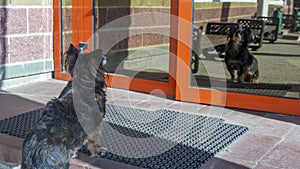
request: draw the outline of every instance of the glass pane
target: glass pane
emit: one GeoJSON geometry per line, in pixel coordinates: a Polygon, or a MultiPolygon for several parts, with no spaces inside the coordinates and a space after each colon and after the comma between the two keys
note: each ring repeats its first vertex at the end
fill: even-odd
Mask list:
{"type": "MultiPolygon", "coordinates": [[[[242,3],[228,2],[224,3],[200,2],[195,0],[194,5],[194,28],[202,27],[203,31],[201,36],[198,68],[191,73],[191,86],[202,88],[210,88],[225,91],[277,97],[284,97],[300,99],[300,47],[299,49],[300,41],[288,39],[278,34],[276,29],[277,19],[273,17],[273,13],[276,13],[275,9],[270,8],[270,16],[267,18],[254,16],[257,10],[256,3],[242,3]],[[249,27],[250,32],[248,36],[246,31],[249,27]],[[242,47],[248,40],[247,47],[242,47]]],[[[191,57],[192,69],[195,67],[195,57],[191,57]]],[[[293,31],[289,27],[281,31],[293,31]]]]}
{"type": "Polygon", "coordinates": [[[62,0],[61,15],[60,14],[61,24],[61,44],[61,61],[62,67],[61,65],[62,70],[61,71],[66,73],[65,66],[65,61],[64,54],[68,49],[71,42],[72,44],[72,0],[62,0]]]}
{"type": "Polygon", "coordinates": [[[96,48],[104,49],[107,54],[109,72],[112,73],[134,77],[159,81],[168,81],[169,67],[169,45],[170,23],[170,1],[142,1],[139,3],[133,3],[136,1],[115,1],[116,4],[111,5],[100,0],[95,2],[95,34],[96,48]]]}

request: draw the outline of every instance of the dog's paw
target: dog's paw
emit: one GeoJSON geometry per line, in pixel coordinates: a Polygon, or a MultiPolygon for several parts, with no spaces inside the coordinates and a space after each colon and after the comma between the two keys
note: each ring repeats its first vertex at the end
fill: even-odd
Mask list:
{"type": "Polygon", "coordinates": [[[91,151],[90,149],[91,155],[89,156],[94,157],[101,157],[101,155],[107,151],[107,148],[98,146],[99,147],[94,147],[91,151]]]}
{"type": "Polygon", "coordinates": [[[78,156],[77,152],[73,152],[71,158],[77,158],[78,156]]]}
{"type": "Polygon", "coordinates": [[[235,82],[235,80],[233,79],[227,79],[227,82],[235,82]]]}
{"type": "Polygon", "coordinates": [[[93,157],[100,157],[102,154],[103,153],[107,151],[107,149],[103,147],[102,147],[95,142],[91,140],[87,140],[87,147],[90,153],[90,156],[93,157]]]}

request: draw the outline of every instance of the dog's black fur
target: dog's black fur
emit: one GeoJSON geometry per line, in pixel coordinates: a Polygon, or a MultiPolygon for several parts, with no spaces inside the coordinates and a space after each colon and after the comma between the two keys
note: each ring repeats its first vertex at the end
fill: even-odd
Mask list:
{"type": "MultiPolygon", "coordinates": [[[[23,144],[22,157],[23,157],[21,167],[23,169],[65,169],[69,168],[69,160],[75,153],[86,144],[92,155],[99,155],[104,149],[97,145],[95,140],[92,138],[85,132],[80,123],[73,104],[72,80],[74,79],[85,84],[87,79],[77,79],[80,73],[89,75],[89,69],[91,65],[96,63],[93,59],[93,54],[97,53],[86,54],[89,59],[86,63],[82,63],[85,68],[82,72],[77,72],[77,76],[74,76],[75,63],[79,54],[78,50],[71,44],[69,49],[66,53],[67,57],[69,57],[67,65],[68,69],[67,70],[71,73],[72,79],[63,90],[58,98],[51,100],[46,106],[41,118],[34,129],[28,134],[27,134],[23,144]]],[[[102,68],[102,64],[100,64],[97,71],[97,75],[95,79],[95,99],[97,103],[100,117],[104,117],[105,111],[106,94],[104,90],[105,86],[104,74],[102,68]]],[[[98,128],[96,128],[94,132],[99,134],[98,128]]],[[[88,117],[92,122],[94,117],[88,117]]]]}
{"type": "Polygon", "coordinates": [[[233,27],[229,30],[228,35],[228,42],[226,46],[225,53],[225,63],[228,70],[231,76],[231,81],[236,82],[257,82],[258,76],[259,78],[258,62],[256,58],[251,54],[250,53],[248,49],[248,45],[251,40],[251,30],[248,28],[241,30],[235,27],[233,27]]]}

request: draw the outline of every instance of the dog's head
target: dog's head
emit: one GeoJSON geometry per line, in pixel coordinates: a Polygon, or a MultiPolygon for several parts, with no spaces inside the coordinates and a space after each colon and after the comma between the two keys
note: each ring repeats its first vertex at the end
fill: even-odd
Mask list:
{"type": "Polygon", "coordinates": [[[242,33],[242,37],[243,35],[242,40],[243,46],[247,47],[250,42],[251,42],[252,38],[252,33],[250,28],[248,27],[244,29],[242,33]]]}
{"type": "Polygon", "coordinates": [[[249,43],[251,40],[251,32],[250,28],[246,28],[242,29],[241,27],[239,28],[233,26],[233,27],[230,28],[227,34],[228,44],[229,45],[233,47],[238,50],[241,47],[247,47],[249,43]]]}
{"type": "Polygon", "coordinates": [[[79,50],[72,44],[70,44],[69,49],[65,52],[63,56],[64,60],[64,64],[65,68],[66,71],[71,74],[72,78],[73,76],[73,74],[76,62],[77,59],[79,54],[79,50]]]}
{"type": "Polygon", "coordinates": [[[238,50],[241,45],[242,37],[241,31],[239,31],[237,27],[233,26],[232,26],[227,33],[227,35],[228,45],[232,47],[237,50],[238,50]]]}

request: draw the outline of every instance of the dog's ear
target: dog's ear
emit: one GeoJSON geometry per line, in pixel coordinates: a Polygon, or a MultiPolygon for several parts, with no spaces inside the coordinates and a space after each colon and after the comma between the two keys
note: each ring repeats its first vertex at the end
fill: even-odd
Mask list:
{"type": "Polygon", "coordinates": [[[248,27],[246,28],[245,28],[243,32],[245,40],[246,44],[247,43],[251,42],[252,38],[252,32],[250,28],[248,27]]]}
{"type": "Polygon", "coordinates": [[[230,36],[231,29],[230,28],[226,30],[226,34],[227,38],[227,40],[230,36]]]}
{"type": "Polygon", "coordinates": [[[226,33],[227,37],[227,39],[232,39],[234,34],[237,32],[237,28],[235,26],[231,26],[227,31],[226,33]]]}
{"type": "Polygon", "coordinates": [[[64,57],[64,62],[65,70],[69,73],[70,73],[73,78],[73,74],[76,62],[77,59],[79,54],[79,50],[72,44],[71,43],[67,51],[65,52],[64,57]]]}
{"type": "Polygon", "coordinates": [[[244,29],[244,34],[248,36],[252,35],[251,34],[251,29],[248,27],[244,29]]]}

